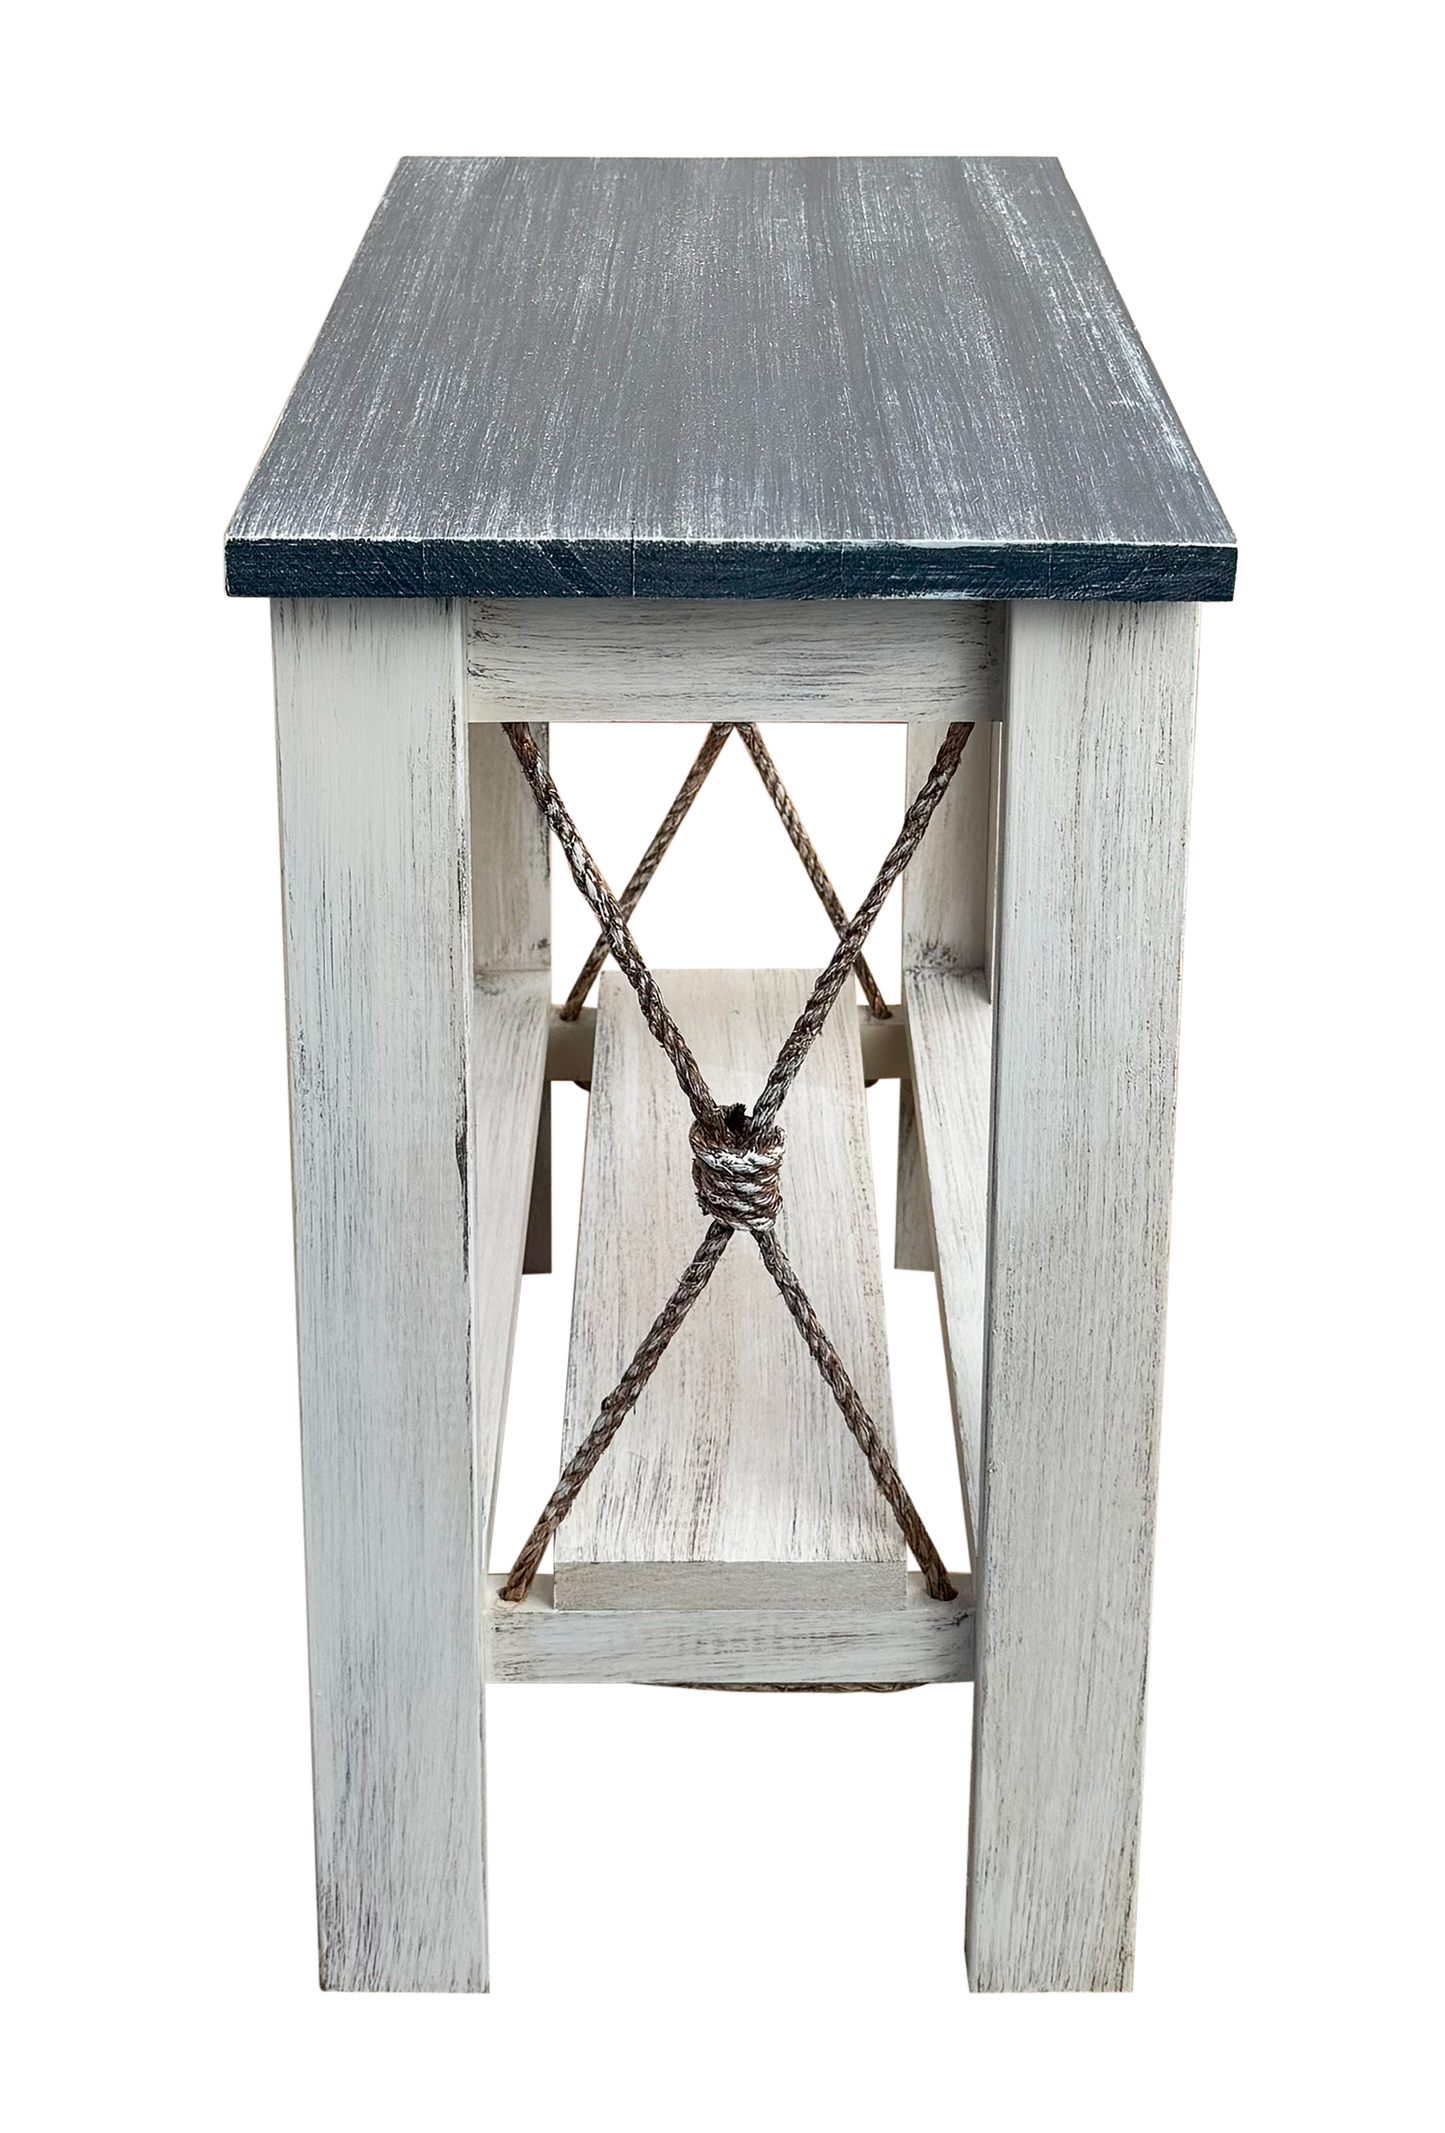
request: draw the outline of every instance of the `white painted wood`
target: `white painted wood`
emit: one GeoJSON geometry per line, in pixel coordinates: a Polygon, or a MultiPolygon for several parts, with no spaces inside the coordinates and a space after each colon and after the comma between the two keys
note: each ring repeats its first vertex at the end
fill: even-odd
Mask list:
{"type": "MultiPolygon", "coordinates": [[[[550,972],[550,836],[506,738],[494,725],[471,723],[468,734],[473,963],[477,975],[522,971],[550,972]]],[[[531,1205],[524,1263],[526,1272],[551,1272],[551,1108],[545,1094],[537,1124],[531,1178],[531,1205]]],[[[544,726],[533,734],[545,763],[548,737],[544,726]]],[[[477,685],[468,679],[469,696],[477,685]]]]}
{"type": "Polygon", "coordinates": [[[553,1270],[551,1207],[552,1187],[552,1130],[550,1085],[548,1081],[543,1088],[533,1155],[530,1205],[522,1271],[529,1274],[550,1274],[553,1270]]]}
{"type": "Polygon", "coordinates": [[[866,1005],[859,1004],[857,1008],[859,1034],[865,1082],[905,1078],[909,1070],[906,1013],[901,1003],[893,1003],[889,1019],[875,1019],[866,1005]]]}
{"type": "Polygon", "coordinates": [[[973,1679],[973,1608],[971,1580],[955,1575],[959,1598],[943,1604],[928,1597],[922,1576],[909,1574],[905,1606],[891,1609],[785,1610],[766,1607],[645,1612],[564,1610],[553,1607],[551,1578],[538,1577],[526,1601],[517,1606],[497,1600],[503,1577],[492,1578],[487,1616],[487,1679],[501,1682],[560,1683],[679,1683],[700,1684],[949,1682],[973,1679]]]}
{"type": "Polygon", "coordinates": [[[933,1271],[934,1251],[931,1220],[912,1082],[907,1076],[900,1081],[894,1264],[900,1270],[933,1271]]]}
{"type": "MultiPolygon", "coordinates": [[[[866,1004],[856,1006],[864,1081],[907,1078],[909,1070],[906,1011],[900,1003],[893,1003],[888,1021],[875,1020],[866,1004]]],[[[596,1030],[596,1008],[584,1007],[575,1021],[563,1021],[555,1008],[549,1026],[547,1070],[548,1081],[590,1081],[596,1030]]]]}
{"type": "Polygon", "coordinates": [[[469,1030],[472,996],[460,611],[438,600],[276,602],[274,620],[295,1201],[299,1360],[322,1984],[333,1989],[484,1990],[486,1981],[477,1513],[484,1490],[474,1457],[471,1301],[467,1254],[469,1030]]]}
{"type": "Polygon", "coordinates": [[[990,762],[987,885],[984,936],[984,971],[991,999],[992,995],[995,960],[997,923],[997,899],[1001,849],[1002,809],[1003,723],[998,721],[990,729],[990,762]]]}
{"type": "MultiPolygon", "coordinates": [[[[984,968],[988,957],[990,806],[993,724],[976,729],[964,751],[954,778],[903,878],[903,965],[916,968],[940,964],[963,970],[984,968]]],[[[906,782],[910,802],[932,768],[947,729],[946,719],[912,720],[909,725],[906,782]]]]}
{"type": "Polygon", "coordinates": [[[913,1065],[913,1095],[924,1202],[929,1214],[955,1436],[970,1552],[975,1550],[978,1519],[988,1192],[992,1018],[984,974],[937,966],[903,973],[913,1065]]]}
{"type": "MultiPolygon", "coordinates": [[[[992,958],[993,894],[993,797],[1003,678],[1002,609],[991,615],[991,693],[986,708],[989,723],[974,730],[950,787],[903,879],[903,969],[989,970],[992,958]]],[[[895,1233],[895,1264],[902,1269],[929,1270],[934,1267],[933,1222],[926,1202],[927,1172],[919,1142],[916,1096],[901,1093],[895,1233]]],[[[948,727],[944,718],[910,721],[906,775],[907,796],[911,801],[931,769],[948,727]]]]}
{"type": "MultiPolygon", "coordinates": [[[[476,973],[550,969],[550,889],[548,832],[506,737],[492,725],[471,723],[468,736],[473,962],[476,973]]],[[[533,735],[545,762],[547,749],[545,730],[533,735]]],[[[467,685],[469,716],[478,688],[470,676],[467,685]]]]}
{"type": "Polygon", "coordinates": [[[532,1173],[544,1093],[550,981],[546,970],[488,974],[477,981],[473,997],[471,1164],[472,1200],[472,1262],[475,1321],[476,1430],[481,1491],[479,1520],[483,1564],[487,1559],[500,1462],[518,1299],[532,1214],[532,1173]]]}
{"type": "Polygon", "coordinates": [[[1189,605],[1022,604],[1012,612],[995,1002],[996,1048],[968,1951],[970,1981],[980,1990],[1120,1990],[1131,1981],[1170,1183],[1197,620],[1189,605]]]}
{"type": "MultiPolygon", "coordinates": [[[[903,1545],[870,1471],[749,1238],[738,1235],[556,1538],[556,1605],[569,1608],[902,1607],[906,1593],[903,1545]]],[[[692,1188],[688,1107],[624,980],[605,972],[599,995],[562,1457],[575,1451],[706,1231],[692,1188]]],[[[800,1073],[780,1116],[787,1138],[779,1238],[882,1435],[893,1442],[886,1337],[856,1011],[841,1000],[800,1073]]],[[[659,983],[720,1103],[753,1102],[812,985],[808,972],[659,972],[659,983]]]]}
{"type": "Polygon", "coordinates": [[[590,1081],[595,1044],[596,1007],[583,1007],[575,1019],[564,1021],[554,1006],[549,1023],[547,1066],[547,1081],[567,1081],[585,1084],[590,1081]]]}
{"type": "Polygon", "coordinates": [[[474,601],[466,608],[470,718],[502,721],[823,721],[993,717],[999,678],[999,609],[991,603],[948,600],[659,600],[588,598],[474,601]]]}

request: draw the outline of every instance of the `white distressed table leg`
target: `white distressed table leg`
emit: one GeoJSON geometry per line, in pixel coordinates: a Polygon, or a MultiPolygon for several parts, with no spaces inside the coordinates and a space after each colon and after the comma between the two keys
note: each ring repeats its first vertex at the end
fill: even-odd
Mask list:
{"type": "Polygon", "coordinates": [[[469,1023],[472,987],[465,793],[467,765],[460,616],[448,602],[341,600],[274,604],[292,1109],[300,1380],[312,1701],[321,1981],[332,1990],[485,1990],[486,1980],[478,1549],[467,1221],[469,1023]]]}
{"type": "Polygon", "coordinates": [[[1176,1044],[1198,615],[1188,604],[1021,604],[1012,609],[995,993],[996,1047],[968,1944],[970,1982],[982,1990],[1124,1990],[1131,1980],[1175,1087],[1176,1044]]]}

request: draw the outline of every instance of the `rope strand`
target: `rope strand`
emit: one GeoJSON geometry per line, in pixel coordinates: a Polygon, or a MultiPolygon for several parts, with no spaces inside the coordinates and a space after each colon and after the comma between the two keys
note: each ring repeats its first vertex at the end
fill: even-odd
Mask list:
{"type": "MultiPolygon", "coordinates": [[[[628,882],[617,905],[623,920],[629,921],[733,730],[731,723],[713,724],[687,776],[628,882]]],[[[576,1021],[610,948],[608,933],[603,929],[558,1014],[561,1021],[576,1021]]]]}
{"type": "MultiPolygon", "coordinates": [[[[907,811],[902,828],[863,904],[840,933],[839,944],[787,1038],[754,1111],[718,1106],[628,929],[626,915],[608,887],[555,787],[525,724],[502,726],[540,810],[559,841],[577,885],[602,924],[605,943],[635,991],[649,1028],[669,1059],[694,1114],[694,1176],[701,1203],[713,1220],[687,1269],[560,1478],[501,1590],[505,1601],[524,1600],[547,1547],[654,1372],[683,1320],[704,1289],[738,1226],[747,1228],[864,1456],[934,1599],[953,1600],[957,1592],[877,1429],[775,1236],[783,1139],[775,1124],[777,1112],[830,1012],[891,887],[911,859],[958,765],[973,725],[951,724],[932,771],[907,811]]],[[[727,740],[724,730],[707,769],[727,740]]]]}
{"type": "Polygon", "coordinates": [[[862,1449],[877,1484],[922,1572],[931,1598],[947,1601],[957,1598],[957,1592],[878,1431],[790,1265],[774,1230],[753,1233],[761,1258],[777,1286],[849,1428],[862,1449]]]}
{"type": "Polygon", "coordinates": [[[755,1131],[770,1126],[830,1011],[893,885],[909,863],[953,777],[973,728],[973,723],[951,723],[932,770],[907,811],[903,826],[863,904],[848,926],[783,1047],[751,1116],[755,1131]]]}
{"type": "Polygon", "coordinates": [[[661,991],[641,955],[607,883],[592,858],[558,792],[525,724],[504,723],[502,729],[515,753],[538,806],[561,847],[579,889],[600,920],[615,962],[633,987],[649,1028],[669,1060],[696,1119],[718,1131],[723,1115],[711,1095],[696,1060],[666,1006],[661,991]]]}
{"type": "Polygon", "coordinates": [[[567,1515],[581,1489],[642,1392],[691,1307],[706,1286],[734,1232],[726,1223],[714,1220],[683,1277],[665,1305],[612,1393],[604,1402],[597,1422],[568,1464],[517,1559],[501,1592],[504,1599],[517,1602],[525,1598],[549,1543],[567,1515]]]}
{"type": "MultiPolygon", "coordinates": [[[[848,928],[847,914],[786,789],[756,724],[740,723],[736,729],[825,910],[840,938],[848,928]]],[[[861,953],[854,967],[875,1019],[891,1019],[891,1009],[861,953]]]]}

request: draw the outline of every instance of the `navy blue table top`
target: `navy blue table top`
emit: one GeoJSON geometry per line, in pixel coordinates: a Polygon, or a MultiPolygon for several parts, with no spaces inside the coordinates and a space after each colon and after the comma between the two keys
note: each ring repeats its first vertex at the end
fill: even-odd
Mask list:
{"type": "Polygon", "coordinates": [[[229,530],[227,589],[270,596],[954,597],[1085,599],[1229,599],[1234,585],[1235,540],[1054,159],[542,159],[411,157],[400,163],[229,530]]]}

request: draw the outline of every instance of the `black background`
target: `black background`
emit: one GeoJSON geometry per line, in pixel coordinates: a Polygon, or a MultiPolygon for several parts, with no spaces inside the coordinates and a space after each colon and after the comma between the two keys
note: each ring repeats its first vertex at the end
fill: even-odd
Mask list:
{"type": "MultiPolygon", "coordinates": [[[[1232,1733],[1246,1682],[1221,1604],[1220,1552],[1240,1539],[1238,1444],[1266,1427],[1272,1251],[1267,1217],[1240,1224],[1259,1166],[1259,1107],[1273,1102],[1259,1065],[1271,1017],[1287,1005],[1287,912],[1271,918],[1280,802],[1263,748],[1276,680],[1259,615],[1273,560],[1249,505],[1256,451],[1250,376],[1239,371],[1255,193],[1249,179],[1152,142],[1064,159],[1245,544],[1241,606],[1207,616],[1193,863],[1172,1319],[1138,2008],[1158,2012],[1223,1981],[1223,1929],[1260,1844],[1228,1841],[1238,1808],[1232,1733]]],[[[964,1690],[870,1700],[762,1700],[570,1689],[491,1697],[495,1996],[482,2021],[542,2018],[575,2001],[607,2013],[664,2001],[703,2016],[721,1995],[767,2027],[807,1991],[908,2026],[966,2004],[958,1951],[967,1715],[964,1690]]],[[[205,651],[210,804],[190,910],[160,920],[193,944],[224,940],[224,999],[203,1004],[195,1029],[219,1065],[228,1127],[228,1205],[206,1325],[222,1355],[222,1456],[210,1448],[223,1545],[201,1582],[209,1627],[221,1633],[228,1912],[211,1944],[211,1987],[277,2009],[315,2005],[303,1660],[267,671],[263,609],[219,602],[213,541],[391,163],[396,145],[352,140],[313,151],[278,142],[253,164],[193,285],[208,338],[190,628],[205,651]]],[[[888,833],[837,804],[845,771],[776,738],[846,894],[856,894],[888,833]]],[[[821,932],[806,893],[758,899],[768,946],[718,960],[812,960],[821,932]]],[[[609,844],[601,829],[620,794],[588,777],[573,795],[620,873],[652,819],[609,844]]],[[[657,960],[710,960],[668,937],[663,881],[644,941],[657,960]]],[[[555,1429],[540,1338],[534,1430],[555,1429]]],[[[680,844],[672,912],[687,914],[680,844]]]]}

